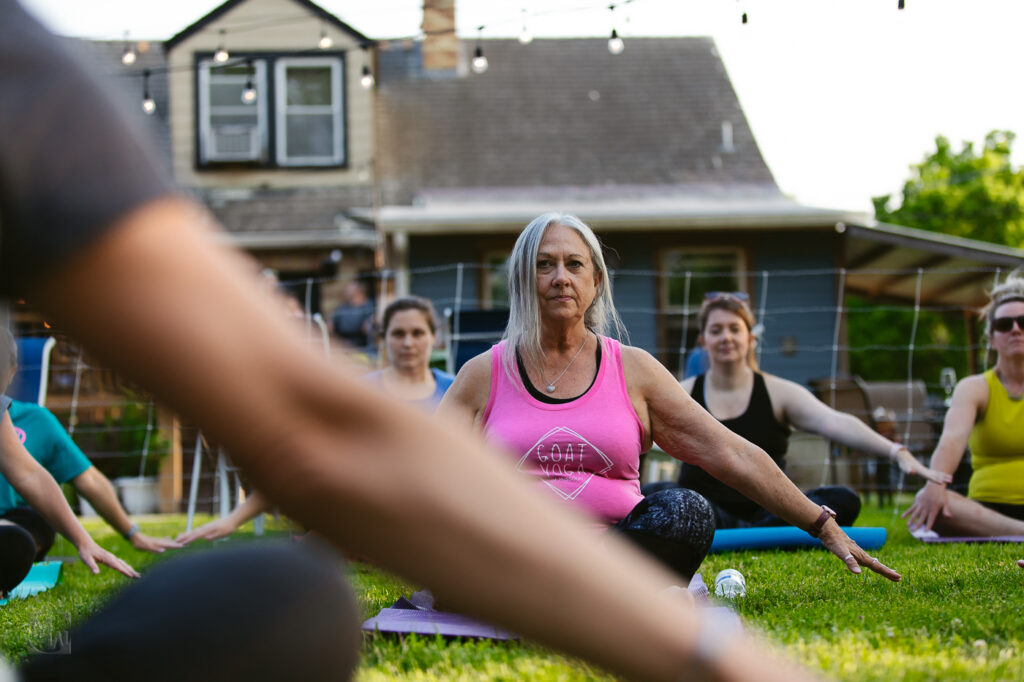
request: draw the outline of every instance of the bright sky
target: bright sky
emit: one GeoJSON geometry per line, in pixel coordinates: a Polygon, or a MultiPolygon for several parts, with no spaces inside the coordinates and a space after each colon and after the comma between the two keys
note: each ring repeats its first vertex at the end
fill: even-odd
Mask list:
{"type": "MultiPolygon", "coordinates": [[[[897,0],[639,0],[624,4],[619,0],[614,22],[627,45],[630,36],[676,36],[709,35],[714,38],[764,156],[782,190],[807,205],[870,210],[870,196],[899,192],[910,164],[921,160],[941,133],[958,145],[963,140],[981,141],[989,130],[999,128],[1023,132],[1024,93],[1015,70],[1021,63],[1020,28],[1024,23],[1024,2],[1016,0],[906,0],[906,10],[897,11],[897,0]],[[749,24],[741,25],[741,12],[749,14],[749,24]]],[[[134,39],[165,39],[221,4],[216,0],[21,0],[58,33],[100,39],[121,39],[126,29],[134,39]]],[[[459,33],[472,40],[479,25],[485,25],[484,37],[519,36],[524,20],[535,37],[605,36],[613,26],[609,0],[456,0],[459,33]]],[[[419,29],[422,0],[323,0],[317,3],[371,38],[414,36],[419,29]]]]}

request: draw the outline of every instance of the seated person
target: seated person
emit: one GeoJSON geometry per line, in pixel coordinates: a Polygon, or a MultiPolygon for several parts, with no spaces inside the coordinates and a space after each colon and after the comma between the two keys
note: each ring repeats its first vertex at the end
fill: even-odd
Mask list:
{"type": "MultiPolygon", "coordinates": [[[[684,380],[683,386],[696,402],[729,429],[764,449],[781,469],[785,469],[785,459],[791,427],[820,435],[854,449],[893,458],[905,472],[944,483],[952,477],[927,469],[903,447],[890,441],[853,416],[833,410],[796,383],[758,371],[755,358],[755,320],[747,304],[747,294],[715,292],[707,295],[699,313],[699,342],[707,351],[709,367],[705,374],[684,380]]],[[[644,490],[653,491],[678,486],[694,490],[708,499],[714,509],[718,528],[786,525],[786,521],[732,487],[717,480],[697,464],[684,463],[678,483],[653,483],[644,490]]],[[[844,486],[825,486],[805,492],[808,498],[835,511],[839,525],[851,525],[859,514],[860,500],[856,492],[844,486]]]]}
{"type": "MultiPolygon", "coordinates": [[[[9,412],[17,437],[28,451],[58,483],[71,482],[80,496],[86,500],[114,530],[130,541],[136,549],[158,553],[181,546],[169,538],[152,538],[141,532],[138,526],[132,522],[121,505],[111,483],[89,460],[69,436],[55,416],[47,409],[36,404],[12,400],[9,412]]],[[[31,532],[37,549],[34,561],[43,561],[54,541],[56,532],[38,513],[33,510],[4,477],[0,474],[0,517],[17,524],[31,532]]],[[[17,347],[10,332],[2,333],[0,351],[8,354],[10,370],[4,385],[9,385],[17,370],[17,347]]]]}
{"type": "Polygon", "coordinates": [[[949,474],[956,470],[967,447],[971,449],[973,470],[966,497],[946,489],[945,483],[929,481],[917,494],[914,503],[903,515],[912,530],[925,529],[949,536],[1024,535],[1024,277],[1017,270],[991,292],[989,303],[982,312],[991,347],[998,354],[995,366],[984,373],[963,378],[956,386],[944,422],[942,433],[931,460],[932,468],[949,474]]]}
{"type": "Polygon", "coordinates": [[[706,499],[691,490],[669,489],[643,497],[639,483],[639,456],[656,441],[670,455],[702,467],[791,522],[817,535],[855,573],[859,562],[895,581],[900,577],[855,546],[833,521],[835,513],[801,494],[766,453],[723,427],[688,396],[669,372],[646,352],[608,338],[607,333],[621,330],[611,296],[608,273],[597,237],[577,216],[544,213],[521,232],[508,262],[510,315],[503,342],[466,363],[442,403],[441,412],[482,428],[491,442],[502,447],[538,489],[589,516],[595,530],[614,529],[657,558],[688,582],[711,546],[716,518],[706,499]]]}
{"type": "Polygon", "coordinates": [[[382,320],[383,335],[388,365],[382,369],[365,375],[367,380],[379,384],[392,397],[433,410],[439,405],[445,393],[455,378],[450,374],[430,367],[430,356],[436,340],[436,318],[432,304],[429,300],[416,296],[397,298],[385,308],[382,320]]]}
{"type": "MultiPolygon", "coordinates": [[[[86,532],[69,507],[60,488],[47,471],[29,454],[21,443],[8,411],[11,404],[11,399],[0,394],[0,475],[12,491],[28,502],[31,508],[7,509],[0,521],[0,594],[4,595],[19,584],[28,573],[34,561],[43,557],[54,538],[51,528],[55,528],[75,546],[81,559],[93,573],[98,573],[98,563],[104,564],[130,577],[139,577],[135,570],[111,553],[99,547],[86,532]]],[[[0,353],[0,376],[4,388],[13,376],[15,355],[10,351],[0,353]]],[[[13,337],[7,329],[0,332],[6,338],[9,349],[15,348],[13,337]]]]}
{"type": "Polygon", "coordinates": [[[372,352],[373,326],[375,311],[374,302],[368,296],[364,283],[354,279],[345,286],[343,301],[331,315],[331,326],[335,335],[353,349],[368,352],[372,352]]]}

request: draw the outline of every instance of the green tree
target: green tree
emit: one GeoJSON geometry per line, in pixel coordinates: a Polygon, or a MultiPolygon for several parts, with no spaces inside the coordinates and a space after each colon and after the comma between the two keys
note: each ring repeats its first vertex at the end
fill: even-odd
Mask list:
{"type": "MultiPolygon", "coordinates": [[[[989,133],[978,150],[972,142],[965,142],[957,153],[946,137],[937,136],[934,150],[911,168],[911,175],[896,198],[891,194],[872,198],[878,221],[1018,247],[1024,246],[1024,170],[1013,167],[1010,159],[1015,133],[997,130],[989,133]]],[[[874,380],[897,380],[907,377],[908,361],[907,334],[913,322],[913,311],[881,307],[875,302],[848,296],[847,301],[850,372],[874,380]]],[[[967,323],[961,311],[923,311],[919,315],[912,371],[915,376],[935,385],[942,367],[953,367],[961,377],[967,372],[967,323]]]]}
{"type": "Polygon", "coordinates": [[[936,149],[921,162],[911,167],[911,177],[905,182],[897,207],[891,194],[873,198],[876,218],[881,221],[1017,247],[1024,247],[1024,169],[1013,167],[1010,159],[1015,133],[995,130],[988,134],[980,150],[971,142],[964,142],[960,152],[954,151],[948,139],[942,136],[936,137],[936,149]]]}

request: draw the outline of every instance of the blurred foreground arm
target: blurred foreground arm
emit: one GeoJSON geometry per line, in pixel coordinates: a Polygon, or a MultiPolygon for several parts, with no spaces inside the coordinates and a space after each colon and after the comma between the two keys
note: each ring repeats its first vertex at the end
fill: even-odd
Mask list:
{"type": "Polygon", "coordinates": [[[737,639],[705,641],[710,631],[699,613],[659,590],[673,579],[664,570],[615,539],[597,544],[574,515],[544,499],[515,478],[506,463],[477,436],[384,398],[349,373],[306,351],[302,338],[265,303],[250,265],[200,227],[202,213],[189,203],[171,199],[145,203],[41,283],[34,292],[46,308],[103,360],[130,374],[226,446],[258,487],[287,514],[348,550],[369,555],[385,567],[434,590],[448,604],[637,679],[800,679],[803,675],[768,660],[758,647],[737,639]]]}

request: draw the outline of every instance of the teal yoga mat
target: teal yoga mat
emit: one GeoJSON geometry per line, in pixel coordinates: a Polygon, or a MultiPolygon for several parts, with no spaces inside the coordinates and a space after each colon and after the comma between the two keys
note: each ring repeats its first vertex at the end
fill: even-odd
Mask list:
{"type": "Polygon", "coordinates": [[[5,604],[12,599],[23,599],[47,590],[55,586],[60,576],[62,563],[58,561],[34,563],[28,574],[23,581],[10,591],[8,599],[0,599],[0,605],[5,604]]]}
{"type": "MultiPolygon", "coordinates": [[[[812,547],[821,547],[820,541],[802,530],[792,526],[780,526],[716,530],[710,552],[734,551],[748,549],[762,549],[812,547]]],[[[874,550],[883,546],[887,537],[886,529],[882,527],[842,527],[845,533],[865,550],[874,550]]]]}

